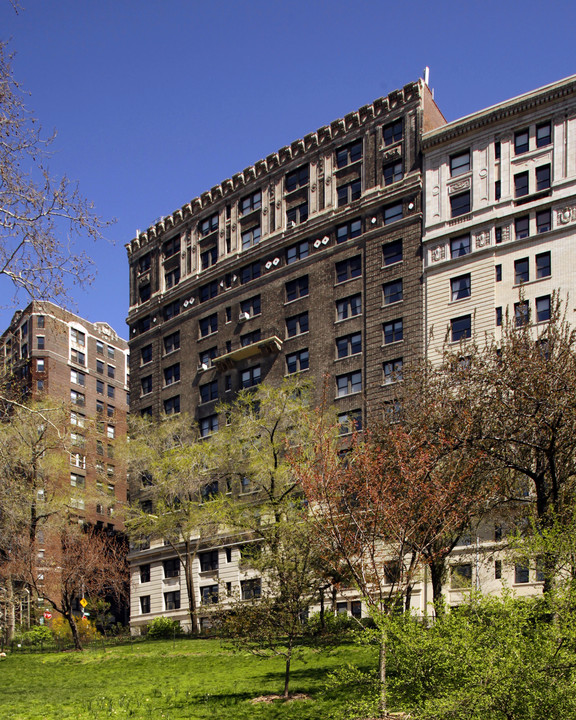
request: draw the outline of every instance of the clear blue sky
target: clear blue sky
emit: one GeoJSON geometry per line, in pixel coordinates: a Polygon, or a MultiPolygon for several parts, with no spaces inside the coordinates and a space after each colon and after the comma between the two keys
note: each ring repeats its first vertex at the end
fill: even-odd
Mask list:
{"type": "MultiPolygon", "coordinates": [[[[243,0],[21,0],[23,8],[16,16],[7,0],[0,0],[0,32],[3,39],[11,38],[15,76],[31,94],[28,103],[47,131],[58,130],[51,170],[78,180],[83,193],[95,202],[99,215],[118,220],[106,233],[111,243],[86,246],[99,268],[98,280],[86,290],[71,289],[77,311],[92,321],[105,320],[127,338],[128,268],[124,244],[162,215],[169,214],[210,187],[301,136],[421,76],[425,65],[431,66],[430,84],[443,114],[451,120],[564,77],[576,73],[576,2],[446,0],[402,2],[355,0],[243,0]]],[[[0,329],[7,326],[13,311],[1,310],[0,329]]]]}

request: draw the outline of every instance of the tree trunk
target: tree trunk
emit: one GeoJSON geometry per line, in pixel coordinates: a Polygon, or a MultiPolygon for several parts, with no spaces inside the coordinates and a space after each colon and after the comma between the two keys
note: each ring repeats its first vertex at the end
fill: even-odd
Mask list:
{"type": "Polygon", "coordinates": [[[286,657],[285,674],[284,691],[283,696],[288,699],[289,693],[290,669],[292,649],[291,643],[288,648],[287,656],[286,657]]]}
{"type": "Polygon", "coordinates": [[[71,612],[64,615],[64,616],[68,622],[72,633],[75,649],[78,651],[82,651],[83,649],[80,638],[77,625],[73,614],[71,612]]]}
{"type": "Polygon", "coordinates": [[[324,594],[324,587],[321,587],[319,591],[320,601],[320,626],[323,631],[325,628],[325,617],[324,594]]]}
{"type": "Polygon", "coordinates": [[[431,580],[432,584],[433,602],[436,616],[440,616],[444,614],[445,610],[444,606],[443,591],[444,560],[433,560],[429,563],[431,580]]]}
{"type": "Polygon", "coordinates": [[[15,610],[14,587],[12,578],[9,578],[7,584],[7,589],[8,595],[6,603],[6,640],[8,645],[13,640],[15,633],[15,610]]]}
{"type": "Polygon", "coordinates": [[[379,708],[379,712],[381,717],[385,716],[387,708],[386,677],[386,655],[387,639],[386,632],[382,630],[380,639],[379,658],[379,683],[380,687],[379,708]]]}
{"type": "Polygon", "coordinates": [[[199,634],[194,582],[193,575],[193,558],[188,552],[185,563],[186,588],[187,586],[189,614],[191,625],[191,634],[195,635],[199,634]]]}

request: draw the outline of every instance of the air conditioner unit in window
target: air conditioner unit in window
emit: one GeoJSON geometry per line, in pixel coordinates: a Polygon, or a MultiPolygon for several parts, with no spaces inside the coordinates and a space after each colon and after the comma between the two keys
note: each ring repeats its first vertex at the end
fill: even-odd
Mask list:
{"type": "Polygon", "coordinates": [[[289,221],[287,226],[288,226],[289,229],[295,228],[296,226],[296,225],[295,221],[289,221]]]}
{"type": "Polygon", "coordinates": [[[241,312],[239,316],[239,322],[243,322],[249,319],[250,319],[250,315],[246,312],[241,312]]]}
{"type": "Polygon", "coordinates": [[[208,369],[208,365],[205,363],[201,363],[198,367],[198,371],[202,372],[207,370],[208,369]]]}

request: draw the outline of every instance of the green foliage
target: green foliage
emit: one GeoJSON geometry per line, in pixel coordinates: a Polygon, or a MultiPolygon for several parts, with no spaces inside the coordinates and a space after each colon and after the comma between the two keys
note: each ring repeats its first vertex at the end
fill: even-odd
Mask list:
{"type": "Polygon", "coordinates": [[[170,639],[176,637],[181,637],[183,633],[180,623],[176,620],[166,617],[156,617],[147,627],[147,637],[153,640],[164,639],[170,639]]]}
{"type": "Polygon", "coordinates": [[[46,625],[36,625],[25,631],[18,633],[15,637],[15,642],[19,643],[25,647],[40,647],[52,641],[52,633],[46,625]]]}
{"type": "MultiPolygon", "coordinates": [[[[50,628],[53,636],[56,641],[61,643],[68,644],[73,642],[73,638],[69,623],[63,616],[57,615],[51,622],[50,628]]],[[[93,622],[86,619],[77,618],[76,623],[80,639],[82,643],[88,643],[92,642],[100,637],[93,622]]]]}

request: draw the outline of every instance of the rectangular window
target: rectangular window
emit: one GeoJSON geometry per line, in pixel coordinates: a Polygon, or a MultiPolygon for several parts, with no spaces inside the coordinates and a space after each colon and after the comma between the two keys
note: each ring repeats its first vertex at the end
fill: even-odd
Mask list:
{"type": "Polygon", "coordinates": [[[45,326],[45,316],[43,315],[38,315],[37,318],[37,327],[40,328],[44,328],[45,326]]]}
{"type": "Polygon", "coordinates": [[[383,169],[384,181],[385,187],[399,181],[403,179],[403,166],[402,161],[397,161],[384,165],[383,169]]]}
{"type": "Polygon", "coordinates": [[[360,409],[350,411],[337,414],[337,417],[339,434],[342,435],[360,431],[362,430],[362,413],[360,409]]]}
{"type": "Polygon", "coordinates": [[[551,123],[547,122],[536,126],[536,144],[537,148],[544,147],[552,143],[551,136],[551,123]]]}
{"type": "Polygon", "coordinates": [[[70,378],[71,382],[85,387],[85,383],[86,375],[82,372],[78,371],[74,369],[71,369],[70,374],[70,378]]]}
{"type": "Polygon", "coordinates": [[[153,384],[152,375],[148,375],[141,378],[141,382],[142,396],[152,392],[153,384]]]}
{"type": "Polygon", "coordinates": [[[495,193],[495,200],[498,201],[501,199],[501,182],[502,181],[499,180],[495,181],[494,191],[495,193]]]}
{"type": "Polygon", "coordinates": [[[43,358],[37,358],[36,361],[36,368],[37,372],[44,372],[45,370],[45,359],[43,358]]]}
{"type": "Polygon", "coordinates": [[[114,439],[115,437],[115,426],[111,425],[107,425],[107,438],[110,439],[114,439]]]}
{"type": "Polygon", "coordinates": [[[309,166],[305,165],[287,174],[285,178],[285,191],[289,193],[299,188],[307,185],[309,181],[309,166]]]}
{"type": "Polygon", "coordinates": [[[529,583],[529,570],[528,566],[521,564],[517,563],[515,566],[515,583],[520,584],[529,583]]]}
{"type": "Polygon", "coordinates": [[[115,367],[111,365],[107,365],[107,376],[112,379],[116,378],[115,377],[115,367]]]}
{"type": "Polygon", "coordinates": [[[522,154],[528,152],[529,148],[529,133],[528,129],[526,129],[515,132],[514,139],[514,147],[515,155],[522,154]]]}
{"type": "Polygon", "coordinates": [[[501,244],[502,242],[502,228],[500,227],[496,227],[495,230],[495,243],[497,244],[501,244]]]}
{"type": "Polygon", "coordinates": [[[218,550],[211,551],[205,552],[199,554],[200,568],[201,572],[205,572],[217,570],[219,566],[219,561],[218,563],[219,555],[218,550]]]}
{"type": "Polygon", "coordinates": [[[336,377],[337,397],[341,397],[362,391],[362,374],[360,370],[358,371],[352,372],[336,377]]]}
{"type": "Polygon", "coordinates": [[[199,322],[199,334],[201,338],[206,337],[218,331],[218,319],[217,312],[211,315],[201,319],[199,322]]]}
{"type": "Polygon", "coordinates": [[[261,208],[262,200],[261,190],[259,190],[241,199],[239,206],[239,211],[240,215],[245,215],[253,211],[261,208]]]}
{"type": "Polygon", "coordinates": [[[115,387],[109,384],[107,386],[107,397],[113,399],[115,396],[115,387]]]}
{"type": "Polygon", "coordinates": [[[168,386],[179,381],[180,381],[180,365],[181,364],[177,363],[168,367],[164,368],[164,385],[168,386]]]}
{"type": "Polygon", "coordinates": [[[206,270],[216,264],[218,255],[217,246],[215,245],[200,253],[201,270],[206,270]]]}
{"type": "Polygon", "coordinates": [[[164,321],[168,321],[170,319],[179,315],[180,311],[180,300],[176,300],[166,305],[163,309],[163,313],[164,321]]]}
{"type": "Polygon", "coordinates": [[[164,243],[162,247],[162,250],[164,258],[172,257],[180,252],[181,245],[179,236],[175,236],[164,243]]]}
{"type": "Polygon", "coordinates": [[[176,591],[166,592],[164,593],[165,611],[171,611],[180,609],[181,601],[180,594],[180,590],[176,591]]]}
{"type": "Polygon", "coordinates": [[[150,564],[146,564],[140,565],[140,583],[145,583],[150,582],[151,576],[150,568],[150,564]]]}
{"type": "Polygon", "coordinates": [[[515,271],[515,284],[525,283],[529,281],[529,258],[523,258],[515,261],[514,265],[515,271]]]}
{"type": "Polygon", "coordinates": [[[463,563],[451,567],[450,584],[452,589],[461,589],[470,588],[472,583],[472,563],[463,563]]]}
{"type": "Polygon", "coordinates": [[[214,414],[207,417],[200,419],[199,423],[200,427],[200,433],[201,437],[207,437],[214,433],[218,431],[219,426],[218,415],[214,414]]]}
{"type": "Polygon", "coordinates": [[[309,251],[309,242],[310,241],[306,240],[289,247],[286,250],[286,263],[290,264],[304,258],[308,257],[309,251]]]}
{"type": "Polygon", "coordinates": [[[180,348],[180,332],[179,330],[165,336],[163,341],[164,343],[164,351],[166,355],[180,348]]]}
{"type": "Polygon", "coordinates": [[[70,478],[70,482],[71,486],[75,487],[84,488],[85,486],[85,477],[81,475],[75,473],[71,473],[70,478]]]}
{"type": "Polygon", "coordinates": [[[207,218],[203,220],[199,223],[199,232],[202,237],[206,236],[217,230],[219,225],[219,218],[218,213],[214,213],[214,214],[207,218]]]}
{"type": "Polygon", "coordinates": [[[167,290],[177,285],[180,281],[180,269],[179,267],[169,271],[165,272],[164,278],[165,282],[165,289],[167,290]]]}
{"type": "Polygon", "coordinates": [[[386,345],[401,341],[403,340],[403,319],[399,319],[383,324],[383,330],[384,344],[386,345]]]}
{"type": "Polygon", "coordinates": [[[340,261],[335,264],[336,278],[336,283],[341,283],[353,278],[360,277],[362,273],[361,255],[356,256],[340,261]]]}
{"type": "Polygon", "coordinates": [[[217,356],[217,347],[213,347],[199,353],[199,364],[202,369],[206,369],[212,366],[214,360],[217,356]]]}
{"type": "Polygon", "coordinates": [[[454,301],[467,298],[471,296],[471,276],[470,273],[451,279],[451,300],[454,301]]]}
{"type": "Polygon", "coordinates": [[[142,303],[146,302],[150,299],[151,295],[151,287],[150,283],[145,284],[139,287],[139,302],[142,303]]]}
{"type": "Polygon", "coordinates": [[[515,235],[516,239],[521,239],[529,237],[529,216],[523,216],[515,219],[515,235]]]}
{"type": "Polygon", "coordinates": [[[290,208],[286,213],[287,227],[292,227],[292,224],[297,225],[305,222],[308,218],[308,205],[307,201],[302,203],[295,207],[290,208]]]}
{"type": "Polygon", "coordinates": [[[360,236],[362,232],[362,224],[361,219],[355,219],[345,224],[341,225],[336,228],[336,237],[337,243],[341,243],[353,238],[360,236]]]}
{"type": "Polygon", "coordinates": [[[514,307],[515,315],[515,323],[516,327],[521,327],[527,325],[529,321],[530,310],[528,301],[526,300],[515,303],[514,307]]]}
{"type": "Polygon", "coordinates": [[[502,266],[501,264],[497,264],[496,266],[495,264],[495,281],[497,282],[501,282],[502,280],[502,266]]]}
{"type": "Polygon", "coordinates": [[[240,270],[240,280],[241,284],[244,284],[260,277],[261,273],[261,266],[260,261],[256,261],[244,267],[240,270]]]}
{"type": "Polygon", "coordinates": [[[179,395],[166,399],[163,404],[164,412],[167,415],[177,414],[180,413],[180,396],[179,395]]]}
{"type": "MultiPolygon", "coordinates": [[[[79,365],[85,366],[86,362],[86,356],[84,352],[71,348],[71,361],[79,365]]],[[[38,349],[43,349],[43,347],[41,348],[39,347],[38,349]]],[[[40,338],[37,339],[40,340],[40,338]]]]}
{"type": "Polygon", "coordinates": [[[536,168],[536,188],[537,192],[545,190],[551,188],[551,166],[548,164],[543,166],[536,168]]]}
{"type": "Polygon", "coordinates": [[[293,337],[308,332],[309,328],[308,316],[308,312],[305,312],[286,319],[286,329],[287,337],[293,337]]]}
{"type": "Polygon", "coordinates": [[[150,344],[141,348],[141,365],[145,365],[152,361],[152,345],[150,344]]]}
{"type": "Polygon", "coordinates": [[[455,177],[462,174],[467,173],[470,169],[470,150],[465,151],[450,157],[450,171],[451,177],[455,177]]]}
{"type": "Polygon", "coordinates": [[[138,260],[138,270],[139,274],[145,273],[150,270],[151,264],[151,253],[148,252],[144,255],[138,260]]]}
{"type": "Polygon", "coordinates": [[[96,389],[98,394],[104,394],[104,385],[103,381],[99,380],[96,380],[96,389]]]}
{"type": "Polygon", "coordinates": [[[240,303],[240,319],[246,319],[251,318],[257,315],[261,314],[261,296],[257,295],[252,298],[245,300],[240,303]]]}
{"type": "Polygon", "coordinates": [[[40,350],[44,350],[45,348],[45,336],[37,336],[37,349],[40,350]]]}
{"type": "Polygon", "coordinates": [[[451,342],[457,342],[471,338],[471,315],[467,315],[451,319],[451,342]]]}
{"type": "Polygon", "coordinates": [[[358,332],[341,337],[336,339],[336,350],[338,359],[358,354],[362,352],[362,338],[361,333],[358,332]]]}
{"type": "Polygon", "coordinates": [[[383,262],[385,266],[387,266],[403,261],[403,253],[402,240],[400,239],[383,245],[383,262]]]}
{"type": "Polygon", "coordinates": [[[397,382],[402,381],[403,358],[399,358],[383,363],[383,372],[384,384],[391,384],[397,382]]]}
{"type": "Polygon", "coordinates": [[[336,151],[336,164],[338,169],[339,169],[357,161],[362,159],[363,146],[362,145],[362,140],[359,140],[336,151]]]}
{"type": "Polygon", "coordinates": [[[309,369],[309,353],[307,348],[293,353],[286,355],[286,368],[287,374],[290,374],[309,369]]]}
{"type": "Polygon", "coordinates": [[[261,581],[258,577],[253,579],[243,580],[240,581],[241,593],[242,600],[249,600],[261,597],[261,581]]]}
{"type": "Polygon", "coordinates": [[[401,119],[389,124],[388,124],[383,127],[383,137],[384,145],[387,146],[391,145],[402,140],[403,132],[403,124],[401,119]]]}
{"type": "Polygon", "coordinates": [[[539,278],[551,277],[551,255],[549,251],[536,255],[536,278],[541,279],[539,278]]]}
{"type": "Polygon", "coordinates": [[[549,231],[551,228],[551,213],[550,209],[537,212],[536,217],[537,233],[541,233],[549,231]]]}
{"type": "Polygon", "coordinates": [[[471,250],[470,235],[464,235],[450,240],[450,246],[451,258],[459,257],[470,253],[471,250]]]}
{"type": "Polygon", "coordinates": [[[171,558],[163,561],[164,578],[178,577],[180,573],[180,560],[177,558],[171,558]]]}
{"type": "Polygon", "coordinates": [[[242,249],[245,250],[256,245],[260,242],[261,236],[261,230],[260,226],[256,226],[245,231],[241,233],[241,237],[242,245],[242,249]]]}
{"type": "Polygon", "coordinates": [[[340,186],[337,189],[337,206],[341,207],[360,198],[361,196],[361,179],[356,179],[340,186]]]}
{"type": "Polygon", "coordinates": [[[245,334],[240,336],[240,343],[242,347],[248,346],[260,341],[261,339],[261,329],[257,329],[245,334]]]}
{"type": "Polygon", "coordinates": [[[528,172],[522,172],[515,175],[514,174],[515,197],[518,198],[529,194],[529,176],[528,172]]]}
{"type": "Polygon", "coordinates": [[[337,320],[344,320],[348,318],[360,315],[362,311],[361,302],[361,293],[341,300],[336,302],[337,320]]]}
{"type": "Polygon", "coordinates": [[[249,368],[245,370],[240,373],[240,385],[242,389],[252,387],[258,385],[261,381],[261,369],[259,365],[249,368]]]}
{"type": "Polygon", "coordinates": [[[70,335],[71,341],[82,347],[85,347],[85,339],[86,337],[84,333],[74,328],[70,328],[70,335]]]}
{"type": "Polygon", "coordinates": [[[392,223],[403,218],[403,206],[401,202],[385,207],[383,212],[384,220],[385,225],[392,223]]]}
{"type": "Polygon", "coordinates": [[[499,141],[495,141],[494,146],[494,155],[496,160],[499,160],[501,157],[501,142],[499,141]]]}
{"type": "Polygon", "coordinates": [[[403,283],[402,279],[397,279],[399,280],[392,281],[383,285],[383,299],[384,305],[388,305],[399,302],[403,300],[403,283]]]}
{"type": "Polygon", "coordinates": [[[536,298],[536,310],[537,322],[545,322],[550,320],[551,314],[551,298],[550,295],[536,298]]]}
{"type": "Polygon", "coordinates": [[[495,308],[495,323],[497,327],[502,326],[502,307],[500,306],[495,308]]]}
{"type": "Polygon", "coordinates": [[[199,288],[199,299],[200,303],[205,302],[212,298],[217,296],[218,292],[218,285],[217,281],[213,281],[204,285],[199,288]]]}
{"type": "Polygon", "coordinates": [[[470,212],[471,208],[471,197],[470,191],[469,191],[450,196],[451,217],[454,218],[464,215],[470,212]]]}
{"type": "Polygon", "coordinates": [[[96,362],[96,368],[97,372],[101,374],[104,372],[104,368],[105,366],[103,361],[97,359],[96,362]]]}
{"type": "Polygon", "coordinates": [[[286,301],[289,302],[309,295],[309,279],[308,274],[304,276],[287,282],[285,286],[286,290],[286,301]]]}
{"type": "Polygon", "coordinates": [[[218,398],[218,383],[217,379],[199,386],[199,390],[201,403],[205,403],[219,399],[218,398]]]}
{"type": "Polygon", "coordinates": [[[141,596],[140,599],[140,608],[141,614],[146,614],[150,613],[151,609],[150,598],[151,598],[150,594],[145,596],[141,596]]]}

